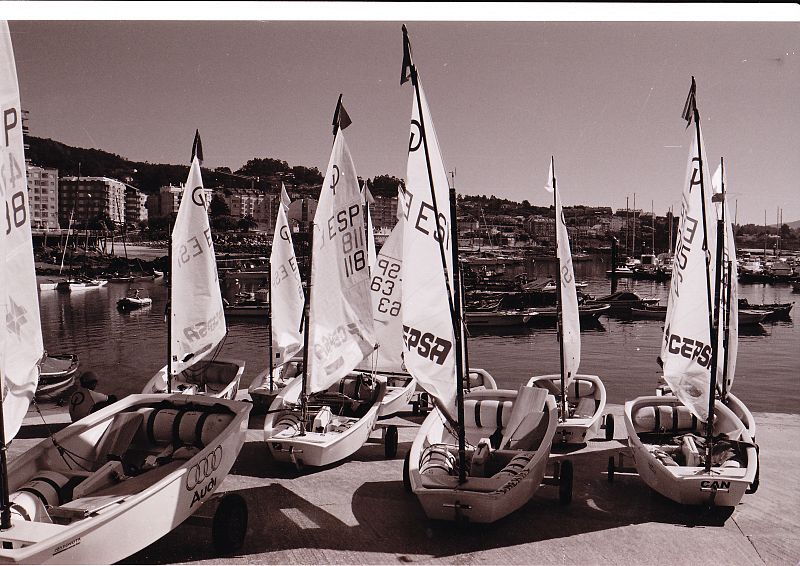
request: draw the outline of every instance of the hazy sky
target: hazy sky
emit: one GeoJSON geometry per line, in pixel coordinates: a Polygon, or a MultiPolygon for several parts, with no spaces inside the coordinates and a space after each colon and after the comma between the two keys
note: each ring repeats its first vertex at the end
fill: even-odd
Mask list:
{"type": "MultiPolygon", "coordinates": [[[[732,210],[738,200],[738,222],[774,222],[780,206],[786,222],[800,219],[800,24],[796,21],[754,22],[413,21],[427,16],[418,10],[406,22],[448,170],[455,169],[457,191],[469,194],[488,194],[545,205],[550,201],[543,187],[552,153],[565,205],[580,203],[621,207],[636,192],[636,207],[650,210],[652,200],[658,214],[679,203],[690,139],[680,114],[693,74],[697,79],[699,108],[712,172],[724,155],[732,210]]],[[[195,128],[202,133],[206,165],[239,168],[251,157],[271,157],[324,170],[330,153],[332,115],[339,92],[354,123],[346,132],[359,175],[369,177],[384,173],[404,177],[413,87],[399,84],[402,56],[401,20],[385,21],[67,21],[54,21],[10,20],[23,108],[30,110],[30,133],[72,145],[107,150],[133,160],[187,164],[195,128]]],[[[363,18],[357,6],[343,5],[339,18],[363,18]]],[[[568,20],[582,8],[572,4],[560,19],[568,20]]],[[[293,16],[298,19],[316,17],[311,9],[293,16]]],[[[41,10],[29,18],[45,17],[41,10]]]]}

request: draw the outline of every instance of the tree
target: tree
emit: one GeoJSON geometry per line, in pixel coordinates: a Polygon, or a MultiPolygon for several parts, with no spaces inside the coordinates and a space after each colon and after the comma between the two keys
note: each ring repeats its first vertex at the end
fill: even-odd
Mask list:
{"type": "Polygon", "coordinates": [[[213,218],[225,216],[230,216],[231,212],[229,207],[225,201],[217,194],[214,194],[209,205],[209,216],[213,218]]]}
{"type": "Polygon", "coordinates": [[[253,217],[252,215],[246,215],[238,221],[237,226],[238,229],[247,232],[258,227],[258,223],[253,217]]]}

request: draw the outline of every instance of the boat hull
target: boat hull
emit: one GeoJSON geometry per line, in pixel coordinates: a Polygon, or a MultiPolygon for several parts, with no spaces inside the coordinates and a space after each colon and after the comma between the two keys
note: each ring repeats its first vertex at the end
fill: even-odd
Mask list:
{"type": "MultiPolygon", "coordinates": [[[[538,489],[544,478],[552,441],[557,425],[557,410],[554,397],[548,394],[545,404],[544,423],[546,427],[536,449],[525,453],[533,455],[520,471],[509,479],[490,477],[468,477],[465,483],[459,485],[457,477],[450,475],[429,475],[421,472],[420,461],[425,450],[437,445],[443,445],[453,449],[457,448],[457,441],[444,426],[444,418],[436,408],[426,417],[410,449],[408,465],[409,479],[412,491],[417,497],[427,517],[431,519],[483,523],[492,523],[512,513],[527,503],[538,489]]],[[[493,390],[474,391],[466,395],[466,399],[503,402],[517,400],[517,391],[493,390]]],[[[494,450],[495,455],[512,459],[523,452],[515,450],[494,450]]],[[[467,442],[476,446],[481,439],[468,433],[467,442]]]]}
{"type": "MultiPolygon", "coordinates": [[[[293,464],[299,468],[306,466],[319,467],[336,463],[352,455],[366,443],[376,423],[381,399],[375,400],[364,415],[357,417],[336,417],[320,432],[301,430],[299,412],[297,408],[302,388],[302,375],[294,378],[273,401],[264,424],[265,440],[274,459],[280,462],[293,464]]],[[[380,399],[385,393],[385,384],[380,383],[380,399]]]]}
{"type": "MultiPolygon", "coordinates": [[[[223,412],[232,419],[224,427],[205,439],[207,443],[188,459],[177,459],[136,475],[105,482],[100,489],[76,495],[72,500],[47,509],[55,522],[25,521],[16,515],[11,529],[0,532],[0,539],[17,547],[0,549],[0,563],[110,564],[126,558],[151,544],[171,531],[207,502],[230,471],[243,445],[250,408],[247,404],[207,398],[189,398],[185,396],[131,395],[55,433],[54,439],[58,445],[77,455],[75,461],[89,462],[96,458],[103,435],[117,415],[164,406],[165,402],[179,410],[192,408],[223,412]]],[[[9,468],[10,491],[16,492],[38,473],[55,471],[64,476],[84,474],[78,468],[70,470],[54,444],[49,438],[10,463],[9,468]]],[[[79,482],[74,491],[105,473],[104,466],[79,482]]],[[[137,430],[134,444],[148,435],[141,430],[137,430]]]]}
{"type": "MultiPolygon", "coordinates": [[[[416,381],[409,375],[407,376],[385,376],[387,380],[386,394],[380,404],[378,412],[378,418],[383,418],[388,417],[408,409],[414,395],[416,388],[416,381]]],[[[378,378],[385,377],[378,373],[378,378]]]]}
{"type": "MultiPolygon", "coordinates": [[[[598,434],[606,404],[607,395],[605,387],[598,376],[584,374],[577,374],[573,382],[568,388],[567,402],[575,408],[575,412],[564,420],[559,418],[556,433],[553,438],[553,444],[583,444],[598,434]],[[591,402],[591,414],[583,407],[587,402],[591,402]],[[576,391],[575,383],[579,384],[577,389],[578,395],[574,395],[576,391]]],[[[557,403],[561,393],[560,378],[559,373],[532,377],[526,385],[541,387],[556,395],[557,403]]]]}
{"type": "Polygon", "coordinates": [[[742,430],[737,439],[743,441],[745,466],[736,467],[714,466],[706,473],[703,466],[683,465],[667,465],[655,455],[653,444],[645,444],[640,436],[643,432],[634,425],[636,416],[643,408],[666,406],[673,410],[683,407],[677,397],[671,396],[640,397],[625,404],[625,422],[631,453],[640,476],[647,485],[660,494],[678,503],[686,505],[710,505],[724,507],[732,507],[737,505],[755,478],[757,467],[757,452],[751,437],[738,417],[720,402],[716,403],[715,433],[728,430],[742,430]]]}
{"type": "MultiPolygon", "coordinates": [[[[203,360],[172,378],[172,393],[191,395],[202,395],[222,399],[235,399],[245,367],[245,361],[222,358],[218,358],[211,361],[203,360]],[[204,390],[202,384],[206,384],[204,390]],[[201,374],[197,375],[198,370],[201,374]]],[[[148,394],[155,393],[167,394],[167,366],[164,366],[144,387],[142,393],[148,394]]]]}
{"type": "Polygon", "coordinates": [[[529,322],[533,315],[527,312],[499,311],[493,312],[469,312],[465,313],[465,319],[467,326],[471,328],[498,327],[523,326],[529,322]]]}
{"type": "Polygon", "coordinates": [[[39,401],[52,401],[57,399],[74,385],[79,364],[78,356],[73,354],[49,355],[42,361],[35,397],[39,401]]]}

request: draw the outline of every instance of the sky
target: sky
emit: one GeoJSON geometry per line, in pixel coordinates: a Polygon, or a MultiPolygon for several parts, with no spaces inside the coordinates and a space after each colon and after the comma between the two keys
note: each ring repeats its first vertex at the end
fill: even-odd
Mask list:
{"type": "Polygon", "coordinates": [[[740,15],[729,5],[700,13],[700,5],[662,6],[644,13],[634,5],[548,5],[540,11],[528,6],[487,4],[435,6],[364,3],[237,3],[223,10],[199,2],[159,10],[145,3],[92,3],[2,2],[0,14],[9,19],[23,107],[30,112],[30,134],[71,145],[105,150],[135,161],[188,164],[195,128],[202,134],[206,166],[238,168],[252,157],[270,157],[325,170],[331,146],[331,119],[339,93],[354,124],[345,132],[360,177],[388,174],[404,178],[413,86],[399,84],[402,59],[402,22],[407,24],[415,61],[426,93],[447,169],[454,171],[458,193],[492,195],[547,206],[550,198],[544,188],[552,154],[564,205],[632,206],[664,215],[671,205],[678,213],[691,135],[680,115],[693,75],[696,79],[698,105],[711,172],[724,156],[730,199],[739,223],[775,224],[778,207],[785,222],[800,220],[800,13],[792,4],[772,18],[767,4],[740,15]]]}

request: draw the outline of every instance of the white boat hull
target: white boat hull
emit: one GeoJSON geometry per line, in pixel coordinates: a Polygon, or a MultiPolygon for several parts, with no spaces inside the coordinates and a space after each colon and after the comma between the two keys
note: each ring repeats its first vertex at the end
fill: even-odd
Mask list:
{"type": "MultiPolygon", "coordinates": [[[[707,473],[702,465],[667,465],[655,455],[659,445],[646,443],[648,431],[643,430],[638,416],[640,410],[648,408],[669,407],[670,412],[684,407],[675,396],[650,396],[638,398],[625,404],[625,423],[632,455],[638,472],[645,483],[660,494],[678,503],[688,505],[711,505],[725,507],[736,506],[755,478],[757,467],[757,452],[750,436],[743,424],[733,412],[717,400],[715,412],[715,434],[726,431],[742,431],[734,434],[734,440],[742,440],[744,465],[730,465],[712,466],[711,471],[707,473]]],[[[668,434],[684,434],[694,430],[702,435],[702,430],[696,430],[701,424],[668,434]]],[[[666,426],[673,426],[671,421],[666,426]]]]}
{"type": "MultiPolygon", "coordinates": [[[[567,401],[571,408],[571,415],[564,419],[559,418],[557,429],[552,444],[585,444],[588,440],[597,436],[601,423],[606,404],[606,389],[598,376],[583,374],[577,374],[568,389],[567,401]],[[589,410],[583,407],[590,403],[589,410]],[[577,382],[578,397],[575,396],[577,382]]],[[[558,397],[561,393],[560,378],[559,373],[532,377],[528,382],[528,386],[542,387],[558,397]]]]}
{"type": "MultiPolygon", "coordinates": [[[[274,459],[286,463],[292,463],[299,468],[304,466],[321,467],[341,461],[359,450],[367,441],[375,425],[380,407],[380,399],[376,399],[363,416],[355,417],[335,416],[322,432],[306,431],[300,424],[299,410],[295,408],[299,403],[299,398],[302,388],[302,375],[294,378],[273,401],[264,424],[266,442],[274,459]]],[[[379,382],[381,399],[385,393],[385,385],[379,382]]],[[[314,419],[316,414],[310,414],[310,419],[314,419]]]]}
{"type": "MultiPolygon", "coordinates": [[[[235,399],[246,363],[242,360],[218,358],[212,361],[203,360],[179,374],[173,377],[171,387],[172,393],[190,395],[204,395],[221,399],[235,399]]],[[[156,393],[167,394],[167,369],[165,365],[144,387],[142,393],[149,394],[156,393]]]]}
{"type": "Polygon", "coordinates": [[[15,548],[0,548],[0,563],[110,564],[126,558],[151,544],[178,526],[208,500],[229,472],[243,445],[250,408],[247,404],[200,397],[149,395],[131,395],[73,424],[54,434],[55,442],[74,456],[72,467],[48,438],[9,464],[9,486],[13,499],[16,493],[27,496],[28,492],[20,491],[31,479],[46,471],[79,479],[86,475],[74,488],[74,497],[69,501],[62,501],[47,510],[53,522],[40,520],[24,521],[19,514],[13,514],[13,528],[0,532],[4,546],[10,542],[15,548]],[[111,462],[91,473],[80,469],[99,459],[105,431],[115,424],[111,422],[123,412],[132,417],[139,411],[145,411],[132,442],[128,436],[129,450],[157,453],[164,446],[157,443],[148,446],[148,434],[143,430],[150,415],[166,402],[176,408],[205,410],[225,415],[220,428],[206,436],[204,428],[202,446],[188,459],[178,458],[132,476],[114,476],[105,469],[111,462]],[[100,479],[99,489],[79,493],[79,488],[100,479]]]}
{"type": "MultiPolygon", "coordinates": [[[[387,382],[386,394],[380,404],[378,414],[378,418],[388,417],[408,409],[416,390],[416,381],[409,375],[407,376],[386,376],[387,382]]],[[[378,374],[378,378],[382,379],[384,376],[378,374]]]]}
{"type": "MultiPolygon", "coordinates": [[[[421,460],[425,452],[435,446],[445,446],[449,452],[457,449],[457,441],[444,426],[444,418],[437,408],[430,412],[420,428],[410,449],[408,465],[409,479],[413,493],[417,496],[428,518],[440,520],[492,523],[508,515],[526,504],[538,489],[544,477],[551,447],[557,424],[557,410],[554,397],[549,394],[546,399],[544,413],[540,422],[541,436],[530,450],[495,450],[492,457],[508,461],[524,453],[532,456],[521,470],[510,478],[469,476],[464,484],[459,484],[457,474],[433,475],[421,472],[421,460]]],[[[502,403],[509,402],[513,405],[517,395],[517,391],[491,389],[469,392],[465,400],[502,403]]],[[[489,422],[484,430],[468,429],[466,441],[471,445],[478,445],[481,439],[488,437],[496,430],[495,423],[489,422]]]]}

